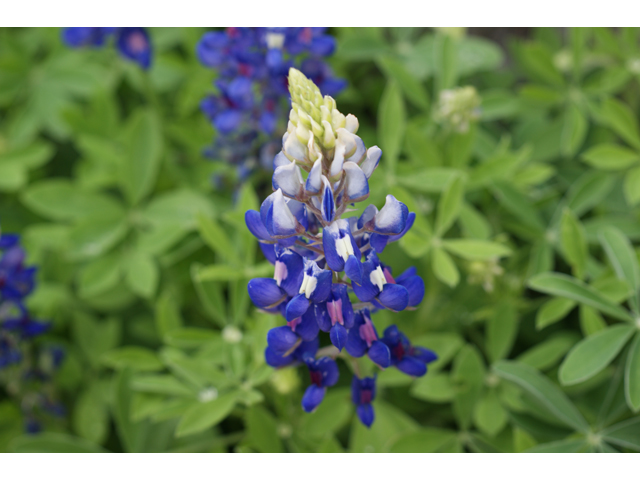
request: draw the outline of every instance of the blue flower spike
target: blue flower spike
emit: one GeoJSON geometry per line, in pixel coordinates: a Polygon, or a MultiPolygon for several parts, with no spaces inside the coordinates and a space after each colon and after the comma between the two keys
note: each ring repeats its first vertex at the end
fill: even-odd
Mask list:
{"type": "MultiPolygon", "coordinates": [[[[273,193],[263,202],[259,211],[247,211],[245,218],[248,229],[257,238],[266,257],[274,266],[274,278],[251,279],[248,286],[250,297],[257,307],[284,316],[287,323],[269,330],[265,361],[276,369],[305,363],[309,371],[310,385],[303,395],[302,406],[306,412],[313,412],[323,400],[327,389],[337,383],[339,375],[335,358],[358,358],[366,356],[381,370],[393,366],[412,376],[420,376],[426,372],[426,364],[437,358],[430,350],[412,346],[404,335],[390,327],[380,339],[371,315],[382,308],[397,312],[418,306],[425,294],[425,285],[413,266],[395,279],[390,267],[381,263],[378,256],[389,243],[399,240],[413,225],[416,216],[401,202],[389,194],[382,210],[370,204],[360,217],[342,218],[354,204],[369,197],[369,181],[383,154],[378,147],[367,148],[357,133],[360,124],[355,116],[341,114],[332,97],[320,94],[320,89],[301,72],[291,68],[288,79],[292,107],[287,130],[282,139],[282,151],[274,156],[273,193]],[[320,332],[327,332],[331,345],[318,350],[320,332]]],[[[375,419],[372,403],[376,395],[374,376],[352,379],[352,397],[359,419],[369,428],[375,419]]],[[[269,40],[268,67],[272,69],[286,68],[287,58],[279,53],[283,32],[274,30],[269,40]]],[[[212,64],[220,63],[220,58],[205,51],[200,55],[212,64]]],[[[330,51],[329,43],[325,38],[314,46],[320,51],[330,51]]],[[[207,43],[226,45],[220,36],[208,36],[207,43]]]]}

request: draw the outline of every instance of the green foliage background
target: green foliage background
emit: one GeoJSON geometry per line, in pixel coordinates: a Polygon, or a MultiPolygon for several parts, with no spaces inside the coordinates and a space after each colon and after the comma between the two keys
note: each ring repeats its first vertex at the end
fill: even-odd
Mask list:
{"type": "Polygon", "coordinates": [[[416,311],[376,314],[378,330],[394,322],[418,344],[433,349],[440,357],[425,377],[414,380],[391,368],[379,374],[375,424],[368,430],[357,421],[349,395],[350,372],[341,364],[341,379],[314,414],[304,414],[299,403],[308,380],[301,370],[272,370],[263,363],[266,332],[282,320],[256,311],[245,292],[248,279],[273,273],[244,224],[244,211],[257,207],[270,188],[269,172],[259,173],[238,189],[212,187],[213,173],[234,174],[226,165],[205,161],[200,153],[215,133],[197,107],[216,74],[199,65],[193,50],[204,29],[151,29],[155,63],[148,74],[119,58],[113,49],[71,50],[61,44],[59,29],[0,29],[0,211],[3,231],[22,233],[30,264],[39,265],[38,286],[28,305],[38,318],[53,320],[53,328],[42,341],[62,344],[68,354],[54,381],[68,416],[45,421],[45,433],[24,436],[19,406],[0,390],[0,451],[249,452],[603,452],[640,450],[640,272],[638,261],[640,182],[640,29],[541,29],[468,32],[458,29],[333,29],[339,48],[329,62],[350,85],[337,99],[339,110],[357,115],[363,140],[384,150],[380,167],[372,177],[370,202],[381,207],[390,192],[419,215],[413,230],[383,253],[383,260],[398,271],[415,264],[426,283],[426,297],[416,311]],[[466,132],[458,132],[437,121],[440,91],[472,84],[481,96],[481,115],[466,132]]]}

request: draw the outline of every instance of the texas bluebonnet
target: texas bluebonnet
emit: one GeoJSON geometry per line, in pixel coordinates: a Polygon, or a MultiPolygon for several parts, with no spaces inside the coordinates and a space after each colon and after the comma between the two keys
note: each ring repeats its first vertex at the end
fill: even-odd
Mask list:
{"type": "Polygon", "coordinates": [[[287,73],[290,67],[297,67],[312,79],[322,90],[331,95],[339,93],[345,86],[345,81],[334,77],[332,70],[324,61],[324,57],[332,54],[335,49],[335,39],[325,33],[326,28],[306,27],[262,28],[246,28],[232,27],[222,31],[207,32],[197,45],[197,56],[204,66],[217,70],[218,75],[215,84],[218,93],[205,97],[200,106],[217,131],[215,142],[205,154],[215,160],[223,160],[237,167],[240,179],[249,174],[259,162],[266,168],[271,168],[271,161],[278,148],[278,140],[284,128],[278,129],[278,119],[282,117],[282,105],[287,98],[287,73]]]}
{"type": "Polygon", "coordinates": [[[140,65],[142,68],[147,69],[151,66],[152,54],[152,47],[148,32],[144,27],[68,27],[63,29],[62,34],[62,38],[65,44],[73,48],[88,47],[102,47],[111,37],[115,37],[115,43],[118,51],[123,57],[140,65]]]}
{"type": "Polygon", "coordinates": [[[60,365],[63,359],[63,350],[54,346],[46,347],[35,343],[34,339],[47,331],[51,324],[35,320],[31,317],[24,303],[28,295],[34,290],[36,268],[24,266],[25,252],[19,244],[19,237],[15,235],[1,235],[0,240],[0,383],[8,395],[17,399],[23,412],[25,420],[25,428],[30,434],[40,430],[40,417],[44,412],[58,416],[64,415],[64,407],[55,400],[51,392],[51,379],[53,373],[60,365]]]}
{"type": "Polygon", "coordinates": [[[389,194],[382,210],[370,204],[359,217],[346,217],[355,203],[365,200],[369,195],[369,179],[376,168],[382,153],[378,147],[367,148],[356,134],[359,126],[356,116],[341,114],[331,96],[321,96],[318,86],[293,67],[288,74],[292,104],[287,131],[282,139],[282,151],[275,156],[272,182],[274,192],[263,202],[259,211],[249,210],[245,216],[248,229],[259,241],[267,259],[275,265],[274,278],[253,278],[248,285],[249,298],[261,309],[285,316],[286,324],[268,331],[265,355],[268,364],[276,368],[305,364],[309,371],[311,384],[302,398],[303,410],[311,412],[323,401],[326,389],[338,382],[339,371],[334,359],[338,357],[348,359],[356,375],[352,383],[353,397],[360,420],[369,428],[375,417],[371,403],[375,396],[375,377],[362,378],[360,366],[355,359],[367,355],[380,369],[394,366],[413,377],[426,374],[426,364],[436,359],[435,352],[411,345],[406,337],[394,326],[387,328],[381,339],[370,316],[380,309],[400,311],[417,306],[424,296],[424,283],[413,267],[395,278],[378,256],[389,242],[397,241],[411,228],[416,216],[401,202],[389,194]],[[327,332],[332,346],[319,348],[319,331],[327,332]]]}

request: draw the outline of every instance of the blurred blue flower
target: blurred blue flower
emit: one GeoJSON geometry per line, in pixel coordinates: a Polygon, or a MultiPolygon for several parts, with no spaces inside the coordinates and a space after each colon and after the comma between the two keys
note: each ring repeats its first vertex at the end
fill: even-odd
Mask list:
{"type": "Polygon", "coordinates": [[[356,412],[361,422],[369,428],[373,423],[375,416],[373,407],[371,403],[375,398],[376,394],[376,377],[366,377],[361,379],[356,376],[354,376],[352,380],[351,390],[352,394],[352,401],[356,406],[356,412]]]}
{"type": "Polygon", "coordinates": [[[308,27],[260,28],[231,27],[221,31],[214,31],[205,33],[196,47],[196,54],[202,65],[217,71],[217,79],[214,83],[217,93],[208,96],[201,101],[201,109],[215,128],[217,133],[213,146],[205,151],[205,155],[215,160],[222,160],[236,166],[240,182],[259,165],[268,169],[272,168],[273,150],[284,128],[278,129],[278,120],[283,118],[282,105],[288,100],[287,75],[290,67],[297,67],[309,76],[329,95],[337,95],[346,85],[345,80],[336,78],[324,59],[335,51],[335,39],[326,33],[326,28],[308,27]]]}
{"type": "Polygon", "coordinates": [[[148,69],[151,64],[153,50],[147,30],[142,27],[67,27],[62,30],[62,40],[68,46],[73,48],[90,47],[102,47],[110,37],[114,37],[117,50],[125,58],[138,64],[144,69],[148,69]]]}

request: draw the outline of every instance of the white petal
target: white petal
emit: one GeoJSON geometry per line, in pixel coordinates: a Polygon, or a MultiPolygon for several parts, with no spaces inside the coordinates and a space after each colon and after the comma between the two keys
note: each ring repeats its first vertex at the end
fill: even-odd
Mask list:
{"type": "Polygon", "coordinates": [[[367,178],[358,165],[352,162],[344,162],[343,168],[346,173],[347,179],[346,178],[347,184],[346,191],[349,198],[354,199],[358,199],[369,194],[369,188],[367,178]]]}
{"type": "Polygon", "coordinates": [[[306,160],[307,154],[307,149],[303,143],[298,139],[296,134],[289,134],[286,139],[284,144],[283,151],[290,157],[296,160],[303,162],[306,160]]]}
{"type": "Polygon", "coordinates": [[[306,190],[311,193],[318,193],[322,185],[322,160],[318,158],[315,162],[308,176],[305,187],[306,190]]]}
{"type": "Polygon", "coordinates": [[[373,172],[378,165],[382,152],[380,148],[376,146],[373,146],[368,149],[366,159],[362,162],[361,167],[367,178],[370,178],[373,172]]]}
{"type": "Polygon", "coordinates": [[[284,194],[290,197],[294,197],[299,193],[303,180],[298,166],[292,162],[288,162],[288,164],[275,169],[273,176],[273,186],[277,189],[281,189],[284,194]]]}
{"type": "Polygon", "coordinates": [[[359,125],[359,123],[358,118],[351,114],[346,115],[346,124],[345,128],[350,132],[354,134],[358,131],[359,125]]]}
{"type": "Polygon", "coordinates": [[[291,232],[295,231],[298,222],[297,221],[287,205],[281,189],[279,189],[274,193],[273,200],[273,230],[277,235],[282,233],[280,232],[291,232]]]}
{"type": "Polygon", "coordinates": [[[285,166],[291,164],[292,162],[288,159],[284,153],[284,152],[280,151],[274,158],[273,164],[274,170],[281,166],[285,166]]]}

